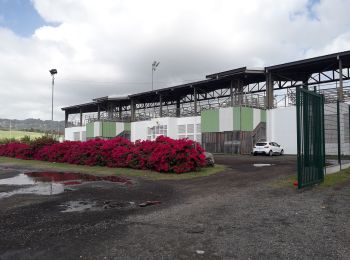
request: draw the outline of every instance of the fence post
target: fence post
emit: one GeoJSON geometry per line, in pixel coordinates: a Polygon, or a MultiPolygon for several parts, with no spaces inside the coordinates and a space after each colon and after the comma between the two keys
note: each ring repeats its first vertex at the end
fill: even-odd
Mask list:
{"type": "MultiPolygon", "coordinates": [[[[323,123],[322,125],[323,125],[322,135],[323,145],[323,161],[324,173],[325,176],[326,172],[326,156],[325,139],[325,118],[324,114],[325,98],[323,94],[322,97],[322,108],[321,106],[322,112],[321,111],[322,115],[322,119],[321,119],[323,123]]],[[[349,107],[350,109],[350,106],[349,107]]]]}
{"type": "Polygon", "coordinates": [[[348,113],[349,127],[349,132],[348,130],[349,134],[349,144],[350,142],[350,105],[348,105],[348,113]]]}
{"type": "Polygon", "coordinates": [[[340,103],[338,99],[337,102],[337,133],[338,149],[338,162],[340,166],[340,170],[341,168],[341,147],[340,130],[340,103]]]}
{"type": "Polygon", "coordinates": [[[299,87],[297,87],[296,90],[296,102],[297,120],[297,164],[298,172],[297,170],[298,176],[298,189],[302,188],[302,177],[301,179],[302,174],[301,173],[302,169],[301,164],[302,166],[301,159],[301,122],[300,124],[301,116],[301,103],[300,105],[301,100],[300,95],[301,95],[299,87]]]}

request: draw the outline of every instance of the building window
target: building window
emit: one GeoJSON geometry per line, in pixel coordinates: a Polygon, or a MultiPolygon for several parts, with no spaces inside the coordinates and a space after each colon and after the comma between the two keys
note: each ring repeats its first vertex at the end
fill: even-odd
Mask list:
{"type": "Polygon", "coordinates": [[[76,141],[80,141],[80,132],[73,132],[73,140],[76,141]]]}
{"type": "Polygon", "coordinates": [[[201,124],[186,124],[188,125],[182,124],[184,125],[178,125],[178,139],[188,138],[188,139],[196,141],[200,143],[201,143],[201,124]]]}
{"type": "Polygon", "coordinates": [[[178,125],[178,134],[186,134],[186,125],[178,125]]]}
{"type": "Polygon", "coordinates": [[[194,133],[194,124],[187,124],[187,133],[194,133]]]}
{"type": "Polygon", "coordinates": [[[147,132],[147,140],[154,140],[159,136],[167,136],[167,125],[159,125],[152,127],[148,127],[147,132]]]}

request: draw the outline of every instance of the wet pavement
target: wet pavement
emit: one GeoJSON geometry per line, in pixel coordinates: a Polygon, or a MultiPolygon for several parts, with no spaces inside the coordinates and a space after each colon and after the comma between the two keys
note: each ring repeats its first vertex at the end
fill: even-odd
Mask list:
{"type": "Polygon", "coordinates": [[[0,191],[0,199],[12,196],[18,194],[54,195],[73,190],[79,185],[82,185],[88,182],[110,182],[125,185],[132,185],[132,181],[128,178],[116,176],[96,176],[88,174],[61,172],[24,172],[15,174],[12,177],[0,179],[0,186],[7,186],[7,191],[0,191]],[[9,188],[13,190],[8,191],[9,188]]]}
{"type": "MultiPolygon", "coordinates": [[[[279,186],[278,181],[296,173],[296,158],[291,156],[275,157],[233,156],[215,156],[216,162],[227,165],[225,172],[201,178],[176,181],[148,181],[136,178],[130,178],[132,185],[107,181],[84,181],[80,184],[68,185],[71,189],[59,194],[48,195],[26,194],[18,194],[0,199],[0,259],[347,259],[350,254],[350,210],[349,206],[350,190],[350,182],[331,188],[314,188],[298,191],[292,187],[279,186]],[[253,164],[271,164],[268,166],[257,167],[253,164]]],[[[13,167],[5,169],[0,166],[0,180],[8,179],[34,170],[13,167]]],[[[82,179],[62,180],[56,178],[57,182],[47,181],[42,183],[54,183],[79,182],[82,179]]],[[[9,185],[0,185],[0,192],[9,192],[13,187],[9,185]]]]}

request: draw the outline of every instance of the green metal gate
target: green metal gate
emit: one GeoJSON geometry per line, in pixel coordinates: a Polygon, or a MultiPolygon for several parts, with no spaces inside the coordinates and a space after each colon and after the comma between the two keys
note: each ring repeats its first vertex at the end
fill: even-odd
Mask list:
{"type": "Polygon", "coordinates": [[[323,182],[324,178],[325,153],[324,130],[324,96],[304,89],[298,88],[297,91],[296,101],[297,115],[297,145],[298,167],[298,189],[318,183],[323,182]]]}

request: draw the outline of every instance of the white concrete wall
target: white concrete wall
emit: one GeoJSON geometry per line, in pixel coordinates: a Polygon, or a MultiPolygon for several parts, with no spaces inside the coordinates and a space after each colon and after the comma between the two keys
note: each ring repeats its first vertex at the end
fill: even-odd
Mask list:
{"type": "Polygon", "coordinates": [[[197,129],[196,125],[201,123],[201,116],[195,117],[180,117],[182,118],[172,117],[154,118],[150,120],[145,121],[131,122],[131,141],[142,140],[147,140],[147,132],[149,128],[159,125],[167,125],[167,136],[174,139],[178,139],[178,125],[183,125],[194,124],[194,128],[195,130],[194,135],[197,135],[196,131],[197,129]]]}
{"type": "Polygon", "coordinates": [[[294,105],[289,107],[281,107],[273,109],[267,110],[267,127],[266,131],[267,135],[267,140],[270,141],[276,142],[282,146],[283,146],[285,154],[297,154],[297,145],[296,108],[294,105]]]}
{"type": "Polygon", "coordinates": [[[220,132],[228,131],[232,131],[233,129],[233,109],[232,107],[229,107],[225,108],[220,108],[219,111],[219,128],[220,132]]]}
{"type": "Polygon", "coordinates": [[[74,141],[74,134],[75,132],[79,132],[79,140],[82,141],[86,141],[84,140],[83,139],[83,132],[87,133],[86,132],[86,127],[84,126],[80,126],[82,127],[73,127],[65,128],[65,140],[68,141],[74,141]]]}
{"type": "Polygon", "coordinates": [[[116,136],[117,136],[124,131],[124,123],[122,122],[116,122],[116,136]]]}
{"type": "Polygon", "coordinates": [[[95,137],[99,137],[102,136],[102,132],[100,131],[101,129],[101,122],[94,122],[94,135],[95,137]]]}
{"type": "Polygon", "coordinates": [[[253,108],[253,129],[255,129],[260,122],[261,120],[261,110],[259,109],[253,108]]]}

